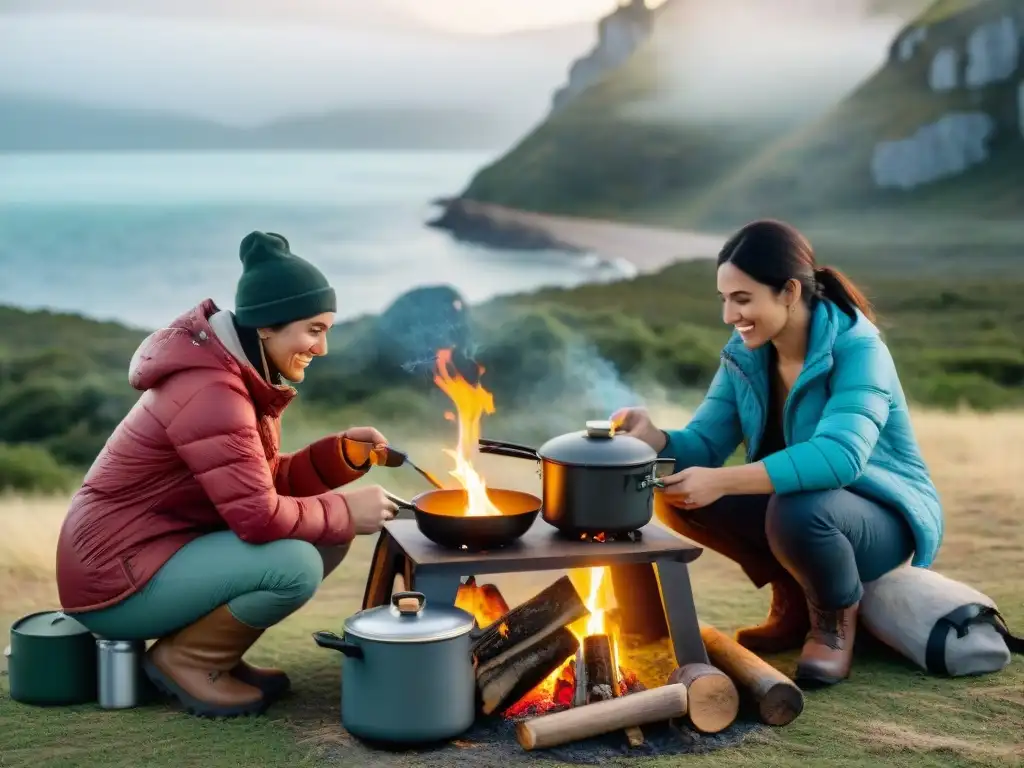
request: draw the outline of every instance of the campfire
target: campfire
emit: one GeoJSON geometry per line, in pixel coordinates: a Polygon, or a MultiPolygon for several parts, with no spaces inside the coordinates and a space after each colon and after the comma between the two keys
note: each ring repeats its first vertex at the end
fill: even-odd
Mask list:
{"type": "MultiPolygon", "coordinates": [[[[522,679],[515,683],[515,699],[507,690],[498,700],[485,702],[485,709],[500,708],[510,717],[617,696],[624,692],[630,681],[624,680],[619,665],[617,633],[606,617],[609,603],[610,579],[606,579],[606,567],[572,570],[566,582],[558,582],[540,595],[555,599],[546,606],[524,604],[526,610],[511,614],[505,600],[493,585],[478,586],[474,581],[461,587],[455,604],[473,614],[481,628],[493,626],[499,639],[507,640],[511,631],[508,622],[519,621],[529,640],[535,635],[547,662],[541,662],[523,679],[529,680],[547,664],[543,679],[524,690],[522,679]],[[556,613],[544,612],[543,607],[554,608],[556,613]],[[556,618],[562,621],[556,626],[550,624],[556,618]]],[[[481,430],[482,417],[495,412],[493,396],[479,381],[471,383],[455,368],[451,349],[441,349],[437,356],[434,383],[448,396],[455,408],[444,416],[458,425],[457,449],[443,451],[455,462],[450,474],[467,493],[466,516],[501,515],[500,511],[488,496],[486,482],[473,465],[481,430]]],[[[491,657],[478,653],[478,663],[501,656],[498,652],[491,657]]],[[[478,367],[481,376],[485,369],[478,367]]]]}

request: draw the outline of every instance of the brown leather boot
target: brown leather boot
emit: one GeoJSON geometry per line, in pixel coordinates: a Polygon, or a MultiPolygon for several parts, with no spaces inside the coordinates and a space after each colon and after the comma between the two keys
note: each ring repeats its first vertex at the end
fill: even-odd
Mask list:
{"type": "Polygon", "coordinates": [[[775,653],[798,648],[804,641],[810,628],[810,623],[806,598],[800,585],[789,575],[771,583],[772,599],[768,617],[762,625],[742,628],[736,632],[736,642],[752,651],[758,652],[775,653]]]}
{"type": "Polygon", "coordinates": [[[230,717],[262,713],[270,703],[262,690],[229,674],[239,663],[243,655],[261,635],[263,630],[250,627],[236,620],[225,604],[176,633],[155,643],[144,657],[143,666],[148,676],[159,690],[178,699],[189,713],[205,717],[230,717]]]}
{"type": "Polygon", "coordinates": [[[794,679],[799,684],[805,687],[831,685],[839,682],[850,676],[859,604],[847,608],[837,611],[821,611],[812,606],[810,610],[811,628],[803,648],[794,679]]]}
{"type": "Polygon", "coordinates": [[[233,677],[249,685],[259,688],[267,698],[272,700],[277,699],[286,694],[290,689],[290,679],[285,672],[274,668],[264,668],[251,665],[243,660],[230,671],[233,677]]]}

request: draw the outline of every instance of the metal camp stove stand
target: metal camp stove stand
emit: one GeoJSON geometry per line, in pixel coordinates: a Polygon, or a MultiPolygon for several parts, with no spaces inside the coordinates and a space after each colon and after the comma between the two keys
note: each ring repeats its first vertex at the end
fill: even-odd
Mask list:
{"type": "Polygon", "coordinates": [[[704,550],[653,522],[641,529],[642,538],[635,542],[579,542],[566,539],[540,518],[519,541],[500,549],[484,552],[452,551],[440,547],[423,536],[414,519],[397,519],[384,524],[375,550],[363,600],[364,609],[389,603],[395,576],[402,575],[406,589],[422,592],[428,600],[454,605],[459,588],[466,578],[485,574],[563,570],[601,566],[609,567],[617,602],[625,615],[624,632],[640,631],[646,641],[670,637],[678,665],[708,662],[694,603],[688,567],[704,550]]]}

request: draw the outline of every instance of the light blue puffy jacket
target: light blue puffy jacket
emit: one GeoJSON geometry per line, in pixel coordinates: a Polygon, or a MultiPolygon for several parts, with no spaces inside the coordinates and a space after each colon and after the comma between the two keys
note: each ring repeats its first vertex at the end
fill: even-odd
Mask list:
{"type": "MultiPolygon", "coordinates": [[[[778,495],[845,488],[902,512],[916,538],[912,565],[926,567],[933,562],[943,538],[944,524],[940,499],[919,450],[894,362],[875,325],[858,311],[856,322],[829,300],[819,300],[813,310],[807,354],[803,368],[786,400],[782,420],[787,448],[762,460],[778,495]]],[[[676,459],[676,472],[691,466],[720,467],[744,441],[748,463],[757,454],[765,425],[769,394],[768,347],[748,351],[736,332],[723,349],[718,370],[701,405],[685,429],[666,431],[670,439],[660,456],[676,459]]]]}

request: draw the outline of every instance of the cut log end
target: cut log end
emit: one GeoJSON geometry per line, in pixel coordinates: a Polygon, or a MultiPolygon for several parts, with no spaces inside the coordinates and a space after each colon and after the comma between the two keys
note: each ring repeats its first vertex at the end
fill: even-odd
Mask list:
{"type": "Polygon", "coordinates": [[[784,684],[777,684],[768,689],[758,704],[759,716],[766,725],[781,726],[787,725],[797,718],[803,711],[804,701],[802,693],[793,686],[784,684]]]}
{"type": "Polygon", "coordinates": [[[738,715],[740,703],[739,692],[730,678],[720,670],[708,664],[689,664],[675,670],[669,678],[668,684],[681,683],[687,686],[688,694],[688,715],[691,723],[698,731],[711,734],[718,733],[732,725],[738,715]]]}

